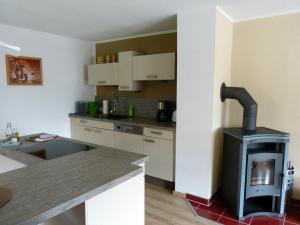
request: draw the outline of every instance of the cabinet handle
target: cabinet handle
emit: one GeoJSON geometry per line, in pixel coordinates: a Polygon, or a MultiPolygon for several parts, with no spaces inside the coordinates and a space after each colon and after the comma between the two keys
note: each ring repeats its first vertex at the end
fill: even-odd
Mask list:
{"type": "Polygon", "coordinates": [[[162,135],[162,132],[160,131],[149,131],[153,134],[160,135],[162,135]]]}
{"type": "Polygon", "coordinates": [[[101,80],[103,81],[98,81],[98,84],[105,84],[107,82],[105,81],[101,80]]]}
{"type": "Polygon", "coordinates": [[[93,130],[89,128],[84,128],[85,131],[91,132],[93,130]]]}
{"type": "Polygon", "coordinates": [[[102,131],[100,130],[94,130],[94,132],[98,133],[102,133],[102,131]]]}
{"type": "Polygon", "coordinates": [[[87,123],[89,121],[83,120],[78,121],[81,123],[87,123]]]}
{"type": "Polygon", "coordinates": [[[129,86],[120,86],[120,89],[127,89],[125,90],[129,89],[129,86]]]}
{"type": "Polygon", "coordinates": [[[157,75],[146,75],[146,78],[152,79],[150,78],[154,79],[152,78],[157,78],[159,76],[157,75]]]}
{"type": "Polygon", "coordinates": [[[145,142],[154,143],[155,143],[155,140],[149,139],[144,139],[145,142]]]}

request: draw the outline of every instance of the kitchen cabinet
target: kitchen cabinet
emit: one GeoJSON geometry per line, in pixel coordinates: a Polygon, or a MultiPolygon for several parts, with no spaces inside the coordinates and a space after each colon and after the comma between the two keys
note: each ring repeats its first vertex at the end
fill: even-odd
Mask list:
{"type": "Polygon", "coordinates": [[[86,120],[82,119],[72,118],[71,121],[71,138],[86,142],[109,147],[114,147],[114,138],[113,123],[104,122],[100,121],[86,120]]]}
{"type": "Polygon", "coordinates": [[[165,180],[173,182],[174,180],[174,160],[173,145],[173,141],[169,140],[151,137],[144,136],[144,154],[149,156],[149,160],[146,164],[145,171],[146,169],[146,174],[155,177],[165,180]]]}
{"type": "Polygon", "coordinates": [[[91,198],[85,202],[85,216],[86,218],[85,225],[145,225],[145,183],[144,172],[134,177],[91,198]],[[120,212],[116,212],[116,203],[122,203],[126,204],[120,212]]]}
{"type": "Polygon", "coordinates": [[[141,135],[131,134],[127,133],[115,132],[115,148],[119,149],[136,153],[143,154],[143,136],[141,135]]]}
{"type": "Polygon", "coordinates": [[[91,85],[118,85],[118,74],[119,70],[118,63],[108,63],[106,64],[96,64],[88,65],[88,84],[91,85]]]}
{"type": "Polygon", "coordinates": [[[174,80],[175,78],[175,53],[162,53],[164,54],[143,55],[137,56],[133,56],[133,80],[139,81],[146,80],[174,80]]]}
{"type": "Polygon", "coordinates": [[[144,136],[148,136],[153,137],[164,139],[173,140],[174,133],[172,132],[174,131],[164,130],[157,129],[151,128],[144,128],[144,132],[143,130],[144,136]]]}
{"type": "Polygon", "coordinates": [[[140,53],[135,51],[129,51],[125,52],[119,52],[118,56],[119,64],[118,83],[120,92],[121,91],[138,91],[142,89],[142,83],[138,81],[133,81],[133,56],[140,55],[140,53]]]}
{"type": "Polygon", "coordinates": [[[175,138],[174,131],[162,129],[145,127],[138,133],[132,133],[120,132],[115,130],[114,123],[94,120],[90,119],[71,118],[71,137],[75,139],[100,145],[141,154],[149,155],[149,161],[146,162],[145,169],[146,174],[150,176],[173,182],[175,181],[175,159],[175,138]]]}
{"type": "Polygon", "coordinates": [[[85,126],[97,128],[100,128],[108,130],[114,130],[114,124],[110,122],[106,122],[97,120],[85,119],[75,118],[71,118],[71,123],[74,124],[85,126]]]}
{"type": "Polygon", "coordinates": [[[149,156],[149,160],[146,164],[145,170],[147,175],[155,177],[172,182],[175,181],[174,170],[174,140],[173,142],[174,136],[174,132],[172,131],[153,128],[144,128],[143,135],[144,133],[144,142],[143,144],[144,154],[149,156]]]}
{"type": "Polygon", "coordinates": [[[93,143],[97,144],[98,145],[110,147],[114,147],[114,131],[107,130],[103,129],[102,129],[97,128],[93,129],[94,134],[93,135],[93,143]]]}
{"type": "Polygon", "coordinates": [[[93,128],[80,125],[72,124],[71,127],[71,138],[82,141],[90,143],[92,143],[94,142],[93,137],[93,128]]]}

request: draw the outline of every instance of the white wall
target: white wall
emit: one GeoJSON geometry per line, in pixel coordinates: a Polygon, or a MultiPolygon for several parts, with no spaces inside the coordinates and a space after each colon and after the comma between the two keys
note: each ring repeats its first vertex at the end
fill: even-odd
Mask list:
{"type": "Polygon", "coordinates": [[[76,100],[85,99],[93,99],[95,94],[95,89],[86,85],[84,79],[85,66],[91,62],[94,49],[93,43],[69,38],[5,25],[0,25],[0,40],[21,47],[21,55],[36,57],[41,57],[43,60],[43,68],[44,86],[8,86],[6,78],[5,59],[3,53],[0,53],[0,99],[1,103],[0,110],[0,139],[4,134],[7,122],[12,122],[19,130],[21,135],[26,134],[40,132],[48,132],[68,137],[70,133],[68,113],[74,112],[74,104],[76,100]]]}
{"type": "Polygon", "coordinates": [[[210,198],[212,194],[213,143],[212,122],[213,79],[214,71],[215,24],[216,10],[215,5],[211,6],[204,6],[191,10],[179,13],[177,17],[178,22],[177,27],[177,45],[178,49],[177,62],[177,118],[176,151],[176,191],[191,194],[205,198],[210,198]]]}
{"type": "MultiPolygon", "coordinates": [[[[294,197],[300,199],[300,116],[300,100],[299,102],[300,90],[299,86],[300,80],[299,73],[300,69],[300,65],[299,61],[300,57],[300,13],[295,13],[286,15],[272,17],[237,23],[234,24],[233,35],[232,66],[232,76],[231,81],[233,86],[241,86],[247,88],[258,104],[258,112],[257,125],[271,128],[287,132],[291,134],[291,141],[289,151],[289,158],[295,166],[295,176],[294,197]]],[[[242,122],[242,107],[235,101],[230,101],[230,126],[240,126],[242,122]]]]}
{"type": "Polygon", "coordinates": [[[215,61],[214,82],[213,95],[214,93],[213,102],[213,117],[212,121],[213,141],[214,144],[213,149],[214,154],[213,171],[213,183],[212,187],[214,193],[220,188],[220,184],[222,159],[223,135],[223,128],[225,123],[227,125],[229,118],[229,101],[222,103],[220,99],[220,87],[223,82],[230,86],[231,76],[232,47],[233,23],[229,21],[218,9],[216,17],[216,31],[215,54],[215,61]]]}

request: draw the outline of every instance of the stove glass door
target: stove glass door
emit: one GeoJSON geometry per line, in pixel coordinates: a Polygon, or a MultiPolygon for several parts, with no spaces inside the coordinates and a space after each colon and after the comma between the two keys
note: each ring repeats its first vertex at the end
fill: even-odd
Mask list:
{"type": "Polygon", "coordinates": [[[262,153],[249,153],[247,159],[246,184],[246,198],[262,196],[279,196],[283,180],[283,154],[279,153],[270,153],[264,152],[262,153]]]}
{"type": "Polygon", "coordinates": [[[275,167],[275,159],[269,159],[267,160],[254,160],[252,161],[251,180],[251,186],[264,185],[274,185],[275,167]]]}

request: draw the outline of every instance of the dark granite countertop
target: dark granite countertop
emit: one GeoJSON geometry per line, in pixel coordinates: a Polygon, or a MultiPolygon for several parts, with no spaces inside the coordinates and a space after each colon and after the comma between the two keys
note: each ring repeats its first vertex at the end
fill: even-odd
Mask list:
{"type": "MultiPolygon", "coordinates": [[[[13,197],[7,204],[0,208],[0,225],[36,225],[69,209],[84,202],[88,199],[109,189],[143,172],[142,168],[136,165],[144,162],[148,159],[147,156],[96,145],[88,144],[98,148],[85,152],[81,152],[50,160],[43,160],[19,151],[15,150],[0,149],[0,154],[18,161],[27,165],[26,167],[0,174],[0,185],[10,188],[13,192],[13,197]]],[[[24,143],[24,145],[30,145],[30,143],[24,143]]]]}
{"type": "Polygon", "coordinates": [[[69,117],[74,118],[78,118],[95,120],[116,123],[124,124],[133,125],[151,128],[155,128],[160,129],[174,131],[176,130],[176,123],[170,122],[158,122],[153,119],[145,118],[137,118],[139,117],[133,118],[116,119],[106,118],[102,118],[94,117],[87,115],[79,115],[75,113],[71,113],[70,112],[69,117]]]}

